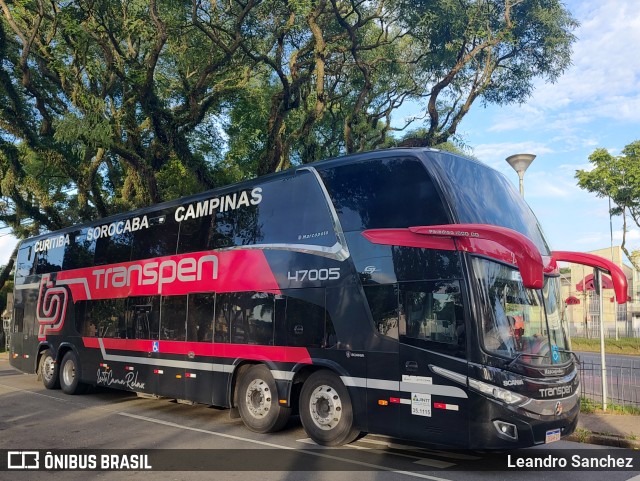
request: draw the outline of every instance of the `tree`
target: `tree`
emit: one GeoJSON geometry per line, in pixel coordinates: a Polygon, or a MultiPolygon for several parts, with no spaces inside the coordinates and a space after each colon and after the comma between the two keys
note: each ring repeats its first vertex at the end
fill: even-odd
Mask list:
{"type": "Polygon", "coordinates": [[[554,82],[570,64],[571,45],[575,39],[572,32],[578,24],[561,2],[554,0],[446,0],[434,2],[427,0],[399,0],[398,4],[403,13],[405,29],[411,33],[418,71],[416,82],[425,87],[418,97],[426,103],[427,129],[426,135],[405,140],[405,145],[418,146],[433,146],[447,141],[455,134],[460,123],[476,100],[501,105],[524,102],[533,90],[533,81],[538,78],[554,82]]]}
{"type": "Polygon", "coordinates": [[[624,252],[635,268],[640,270],[640,249],[630,250],[626,247],[627,233],[627,216],[640,228],[640,140],[627,144],[619,156],[613,156],[606,149],[600,148],[595,150],[589,157],[589,161],[593,166],[592,170],[578,170],[575,175],[578,180],[578,186],[602,198],[610,198],[614,206],[611,210],[609,215],[621,215],[623,220],[623,234],[621,247],[624,252]]]}
{"type": "Polygon", "coordinates": [[[524,101],[531,92],[534,78],[553,81],[567,66],[576,22],[558,0],[256,0],[217,2],[202,0],[140,0],[16,1],[0,0],[0,223],[21,238],[162,201],[172,197],[331,156],[395,145],[395,134],[415,127],[420,117],[427,120],[419,135],[403,140],[406,145],[436,146],[456,139],[457,127],[476,100],[501,104],[524,101]],[[424,113],[399,125],[394,113],[409,100],[424,106],[424,113]]]}

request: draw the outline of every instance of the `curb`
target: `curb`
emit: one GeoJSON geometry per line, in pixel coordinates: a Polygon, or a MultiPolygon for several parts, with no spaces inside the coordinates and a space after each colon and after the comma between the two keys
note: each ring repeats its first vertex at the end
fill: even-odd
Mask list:
{"type": "Polygon", "coordinates": [[[569,441],[613,447],[640,450],[640,440],[632,440],[621,437],[622,436],[609,435],[601,433],[590,433],[583,435],[578,434],[574,433],[562,439],[569,441]]]}

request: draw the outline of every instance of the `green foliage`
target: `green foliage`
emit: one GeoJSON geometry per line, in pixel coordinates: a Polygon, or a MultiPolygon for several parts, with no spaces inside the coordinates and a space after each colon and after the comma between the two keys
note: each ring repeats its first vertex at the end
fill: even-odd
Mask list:
{"type": "Polygon", "coordinates": [[[357,2],[338,0],[312,0],[241,2],[178,2],[166,0],[80,0],[73,2],[7,2],[0,17],[0,222],[11,226],[15,235],[23,237],[161,201],[169,198],[336,155],[397,145],[396,135],[411,128],[416,135],[399,142],[428,146],[461,144],[456,129],[475,101],[503,104],[524,101],[538,78],[553,82],[567,66],[576,22],[559,0],[528,0],[520,3],[501,0],[397,0],[357,2]],[[425,107],[403,125],[392,124],[393,116],[407,101],[425,107]]]}
{"type": "Polygon", "coordinates": [[[614,206],[611,210],[611,215],[622,215],[624,224],[622,247],[630,261],[634,264],[636,268],[640,269],[639,250],[629,251],[626,247],[626,228],[627,214],[634,221],[636,225],[640,226],[640,140],[627,144],[619,156],[611,155],[606,149],[600,148],[595,150],[589,157],[589,161],[594,167],[590,170],[577,170],[576,175],[578,186],[599,197],[610,198],[614,206]]]}
{"type": "Polygon", "coordinates": [[[175,199],[201,191],[201,186],[194,174],[190,171],[177,159],[172,159],[162,167],[160,171],[156,173],[156,178],[160,195],[166,200],[175,199]]]}

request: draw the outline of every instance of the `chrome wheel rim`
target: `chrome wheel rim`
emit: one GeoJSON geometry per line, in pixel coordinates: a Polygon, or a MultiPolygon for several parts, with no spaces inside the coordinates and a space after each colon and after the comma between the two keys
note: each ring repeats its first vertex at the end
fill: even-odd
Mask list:
{"type": "Polygon", "coordinates": [[[319,428],[327,431],[333,429],[339,424],[343,412],[341,399],[337,392],[333,387],[326,385],[321,385],[314,390],[310,398],[309,405],[309,411],[314,424],[319,428]]]}
{"type": "Polygon", "coordinates": [[[72,385],[75,379],[76,371],[74,362],[69,361],[64,364],[62,374],[65,385],[68,386],[72,385]]]}
{"type": "Polygon", "coordinates": [[[54,359],[50,356],[46,356],[43,361],[42,366],[42,375],[45,380],[49,382],[53,379],[55,372],[55,363],[54,359]]]}
{"type": "Polygon", "coordinates": [[[268,413],[271,407],[271,403],[272,399],[270,390],[268,385],[263,379],[253,379],[246,390],[245,403],[249,412],[254,418],[260,419],[265,417],[268,413]]]}

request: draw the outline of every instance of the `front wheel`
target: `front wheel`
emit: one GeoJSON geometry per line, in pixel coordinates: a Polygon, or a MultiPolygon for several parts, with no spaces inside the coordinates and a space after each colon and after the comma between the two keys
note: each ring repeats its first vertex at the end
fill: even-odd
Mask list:
{"type": "Polygon", "coordinates": [[[311,375],[303,385],[300,397],[300,415],[303,426],[310,438],[318,444],[326,446],[337,446],[350,443],[356,439],[360,433],[353,425],[353,409],[348,391],[338,376],[331,371],[321,370],[311,375]]]}
{"type": "Polygon", "coordinates": [[[80,394],[85,391],[86,385],[80,383],[79,378],[80,374],[78,358],[73,351],[68,351],[64,356],[60,366],[59,374],[61,390],[67,394],[80,394]]]}
{"type": "Polygon", "coordinates": [[[48,389],[60,389],[59,376],[59,366],[54,357],[50,349],[46,349],[42,354],[40,360],[39,371],[44,387],[48,389]]]}
{"type": "Polygon", "coordinates": [[[254,365],[241,375],[239,382],[237,394],[237,403],[240,415],[245,425],[252,431],[260,433],[274,432],[283,428],[291,416],[291,408],[279,405],[277,386],[269,369],[264,365],[254,365]]]}

